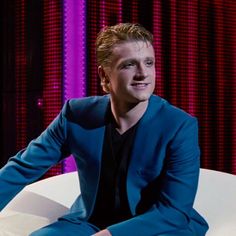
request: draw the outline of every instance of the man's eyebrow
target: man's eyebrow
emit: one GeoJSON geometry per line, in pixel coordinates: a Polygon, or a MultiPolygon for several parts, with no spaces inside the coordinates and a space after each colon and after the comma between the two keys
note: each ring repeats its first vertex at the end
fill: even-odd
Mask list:
{"type": "Polygon", "coordinates": [[[126,58],[128,59],[124,59],[119,62],[119,65],[123,65],[124,63],[131,62],[137,62],[138,60],[134,58],[126,58]]]}
{"type": "MultiPolygon", "coordinates": [[[[123,59],[120,63],[126,62],[130,62],[135,61],[133,62],[138,61],[139,61],[141,60],[140,59],[134,58],[126,58],[128,59],[123,59]]],[[[149,57],[145,57],[141,59],[142,60],[144,59],[145,60],[155,60],[155,57],[151,57],[147,56],[149,57]]]]}
{"type": "Polygon", "coordinates": [[[128,59],[123,59],[125,60],[121,61],[121,63],[124,62],[130,62],[139,61],[137,59],[133,58],[126,58],[128,59]]]}
{"type": "MultiPolygon", "coordinates": [[[[135,63],[139,61],[140,61],[140,59],[138,59],[134,57],[135,58],[131,58],[121,59],[120,63],[119,61],[118,64],[118,68],[125,64],[126,63],[132,62],[135,63]]],[[[148,60],[153,60],[151,61],[155,62],[155,57],[149,56],[142,58],[141,60],[147,61],[148,60]]]]}
{"type": "Polygon", "coordinates": [[[148,60],[146,59],[151,60],[155,60],[155,57],[146,57],[145,60],[148,60]]]}

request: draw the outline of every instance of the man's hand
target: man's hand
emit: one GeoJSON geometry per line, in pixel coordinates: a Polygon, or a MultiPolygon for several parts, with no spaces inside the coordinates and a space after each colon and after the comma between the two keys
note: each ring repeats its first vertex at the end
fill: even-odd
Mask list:
{"type": "Polygon", "coordinates": [[[95,234],[91,235],[92,236],[112,236],[110,232],[106,229],[102,230],[95,234]]]}

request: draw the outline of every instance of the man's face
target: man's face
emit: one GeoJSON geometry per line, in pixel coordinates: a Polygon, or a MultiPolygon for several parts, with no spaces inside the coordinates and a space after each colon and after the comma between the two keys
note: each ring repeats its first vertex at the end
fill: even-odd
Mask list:
{"type": "Polygon", "coordinates": [[[141,41],[132,41],[119,44],[114,47],[112,56],[111,61],[111,65],[109,68],[105,68],[104,71],[106,75],[109,82],[109,90],[112,100],[119,103],[137,103],[148,100],[151,94],[153,93],[155,85],[155,58],[153,46],[149,43],[141,41]]]}

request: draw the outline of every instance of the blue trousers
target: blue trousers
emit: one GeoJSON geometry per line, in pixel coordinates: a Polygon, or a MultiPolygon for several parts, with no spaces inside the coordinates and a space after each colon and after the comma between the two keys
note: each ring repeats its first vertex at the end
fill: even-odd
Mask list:
{"type": "Polygon", "coordinates": [[[82,221],[78,223],[74,223],[66,220],[60,219],[58,221],[42,228],[30,234],[30,236],[90,236],[95,233],[99,231],[99,229],[95,226],[89,223],[85,222],[82,221]]]}

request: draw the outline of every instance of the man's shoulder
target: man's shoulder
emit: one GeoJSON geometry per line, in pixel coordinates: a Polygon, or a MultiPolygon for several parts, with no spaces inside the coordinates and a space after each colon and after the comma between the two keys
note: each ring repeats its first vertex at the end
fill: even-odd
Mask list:
{"type": "Polygon", "coordinates": [[[80,123],[89,123],[96,120],[102,120],[107,109],[109,101],[110,100],[108,95],[103,95],[105,96],[92,96],[67,100],[62,110],[63,115],[69,120],[73,122],[80,123]]]}
{"type": "Polygon", "coordinates": [[[194,116],[188,112],[183,109],[179,107],[174,105],[164,98],[161,97],[156,95],[154,95],[151,97],[151,101],[155,107],[159,107],[158,111],[159,115],[161,115],[167,118],[169,118],[173,120],[175,119],[176,120],[190,119],[194,118],[194,116]]]}
{"type": "Polygon", "coordinates": [[[103,96],[91,96],[79,98],[76,98],[70,99],[66,102],[72,110],[80,108],[84,108],[92,106],[100,105],[105,103],[106,104],[107,104],[109,100],[109,96],[105,95],[103,96]]]}
{"type": "Polygon", "coordinates": [[[150,103],[151,109],[149,109],[149,116],[149,120],[148,124],[151,124],[153,130],[158,130],[166,136],[175,134],[180,128],[193,125],[197,124],[197,118],[184,110],[172,104],[165,99],[161,97],[156,96],[152,96],[150,103]]]}

